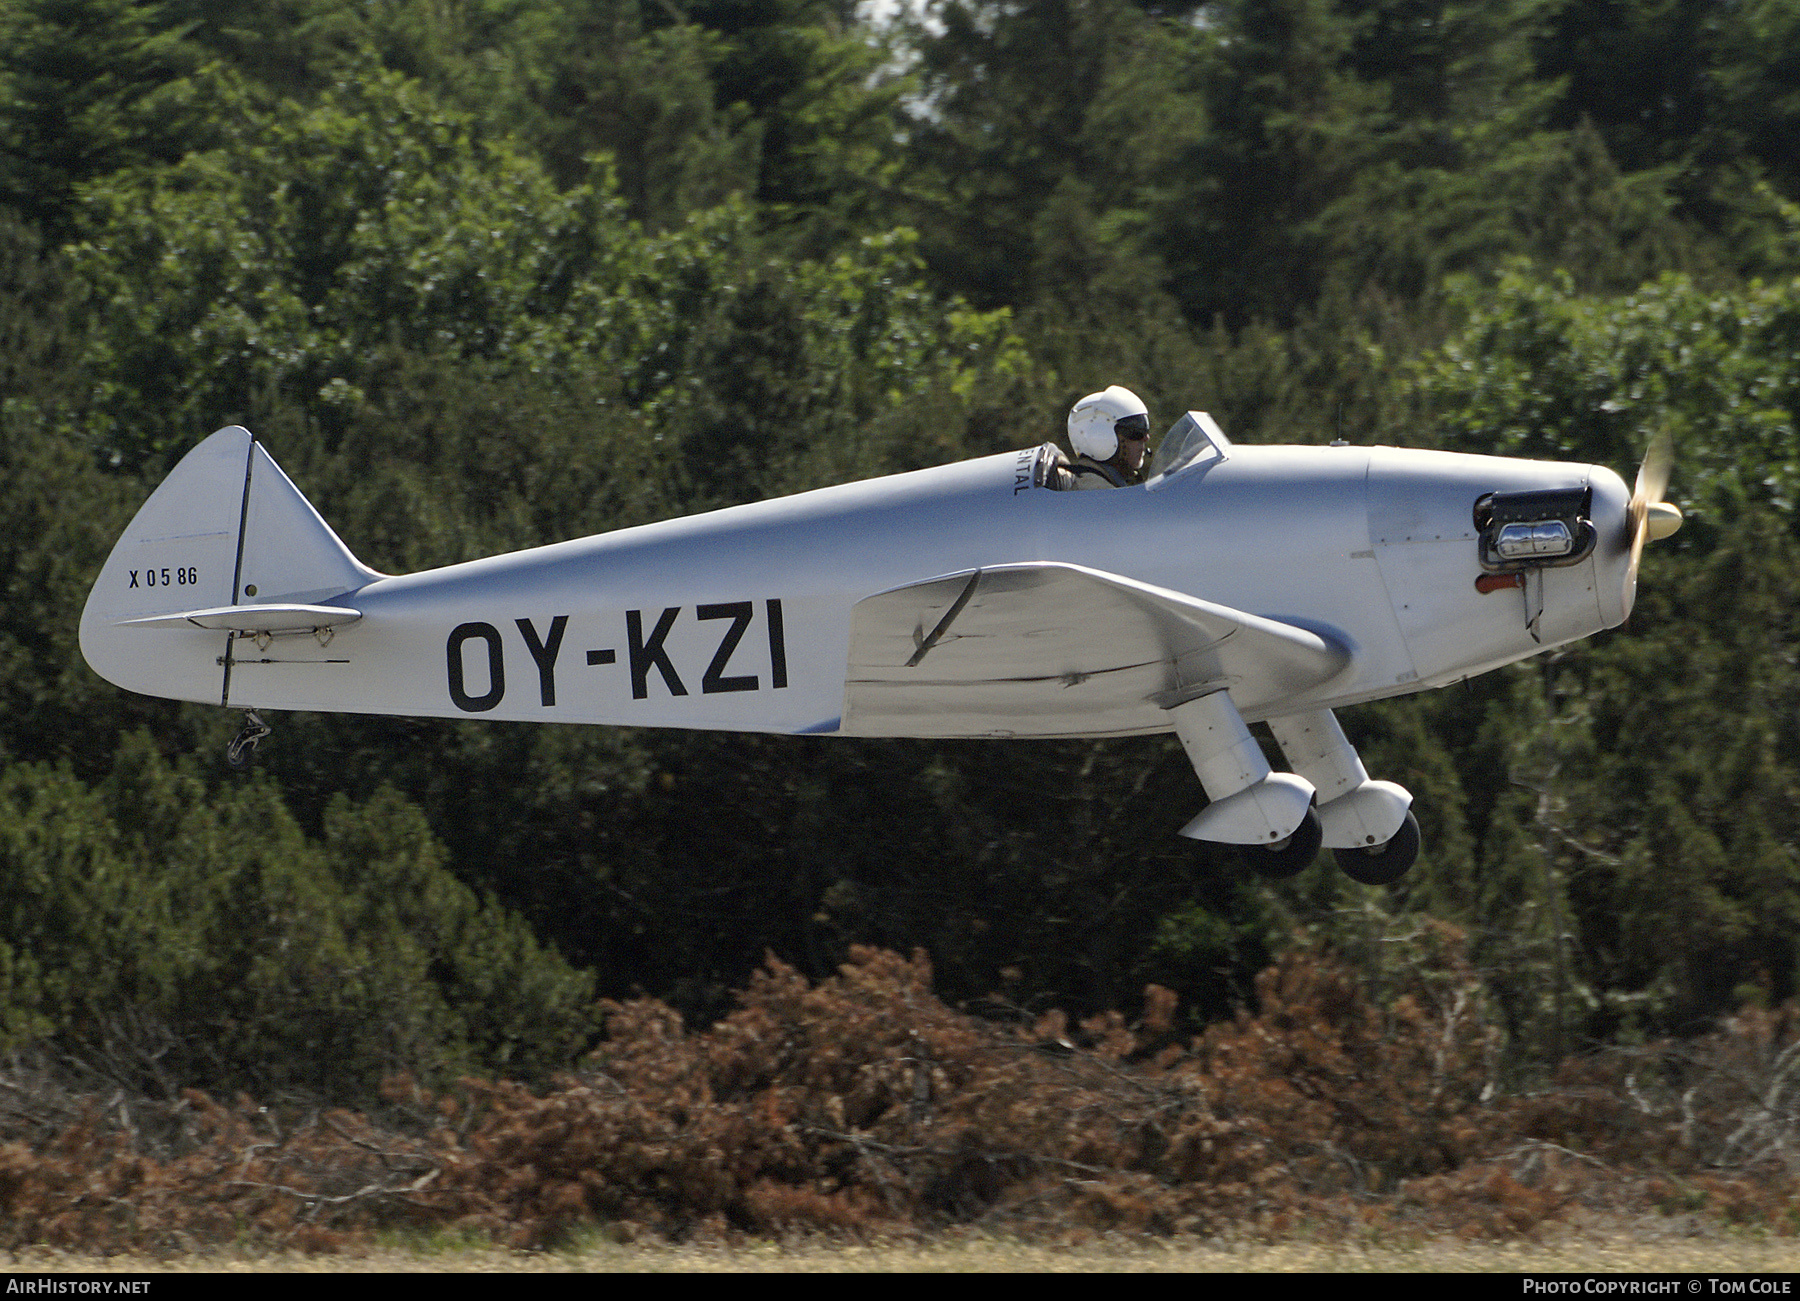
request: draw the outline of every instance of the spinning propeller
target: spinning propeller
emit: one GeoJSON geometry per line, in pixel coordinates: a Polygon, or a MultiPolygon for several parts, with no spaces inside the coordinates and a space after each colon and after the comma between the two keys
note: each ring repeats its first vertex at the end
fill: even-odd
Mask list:
{"type": "Polygon", "coordinates": [[[1639,470],[1627,509],[1625,541],[1629,548],[1629,562],[1624,585],[1624,607],[1628,615],[1634,602],[1638,568],[1645,541],[1665,538],[1679,529],[1683,518],[1679,507],[1663,499],[1672,467],[1673,453],[1671,435],[1664,429],[1652,439],[1639,470]]]}

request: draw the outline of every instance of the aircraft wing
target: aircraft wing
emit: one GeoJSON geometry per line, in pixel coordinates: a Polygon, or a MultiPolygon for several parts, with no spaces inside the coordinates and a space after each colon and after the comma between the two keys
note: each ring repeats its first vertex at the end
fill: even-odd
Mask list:
{"type": "Polygon", "coordinates": [[[843,730],[849,734],[931,736],[1130,734],[1168,729],[1167,708],[1210,691],[1229,687],[1241,712],[1252,719],[1283,711],[1273,707],[1338,675],[1350,664],[1349,648],[1333,637],[1096,570],[1056,562],[996,566],[940,577],[869,596],[853,608],[843,730]]]}

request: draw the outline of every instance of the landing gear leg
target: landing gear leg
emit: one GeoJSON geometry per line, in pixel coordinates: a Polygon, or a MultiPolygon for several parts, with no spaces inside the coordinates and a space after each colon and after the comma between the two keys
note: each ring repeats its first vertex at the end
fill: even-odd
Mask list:
{"type": "Polygon", "coordinates": [[[228,745],[226,754],[228,765],[235,770],[245,770],[252,766],[256,745],[273,731],[254,711],[245,710],[246,723],[244,727],[228,745]]]}
{"type": "Polygon", "coordinates": [[[1226,692],[1221,691],[1180,704],[1170,711],[1175,730],[1212,803],[1182,829],[1181,834],[1196,839],[1244,846],[1246,861],[1265,878],[1280,879],[1294,875],[1309,865],[1321,845],[1322,830],[1313,809],[1314,787],[1294,773],[1273,773],[1226,692]]]}

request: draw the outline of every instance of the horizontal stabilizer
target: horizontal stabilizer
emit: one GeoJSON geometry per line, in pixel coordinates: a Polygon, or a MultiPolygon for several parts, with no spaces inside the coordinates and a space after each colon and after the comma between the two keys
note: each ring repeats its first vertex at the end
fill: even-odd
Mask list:
{"type": "Polygon", "coordinates": [[[1167,730],[1167,709],[1204,693],[1228,687],[1246,717],[1258,717],[1260,705],[1284,702],[1339,675],[1350,663],[1349,649],[1337,638],[1086,567],[1057,563],[1026,563],[991,567],[927,580],[866,598],[855,607],[852,620],[844,731],[864,735],[978,736],[999,733],[1044,736],[1094,734],[1097,714],[1106,714],[1115,734],[1167,730]]]}
{"type": "Polygon", "coordinates": [[[309,632],[352,624],[363,618],[360,611],[342,607],[288,604],[229,606],[187,611],[121,621],[115,627],[194,628],[236,632],[247,635],[309,632]]]}

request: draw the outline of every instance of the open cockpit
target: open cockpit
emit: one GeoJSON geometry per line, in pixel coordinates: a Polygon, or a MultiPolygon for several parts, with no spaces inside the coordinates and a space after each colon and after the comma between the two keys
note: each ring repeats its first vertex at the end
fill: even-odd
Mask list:
{"type": "MultiPolygon", "coordinates": [[[[1232,444],[1210,415],[1202,411],[1189,411],[1172,426],[1161,440],[1139,486],[1152,492],[1176,480],[1204,470],[1226,459],[1232,444]]],[[[1031,486],[1053,490],[1070,490],[1075,486],[1070,455],[1055,443],[1046,442],[1036,449],[1031,472],[1031,486]]]]}

